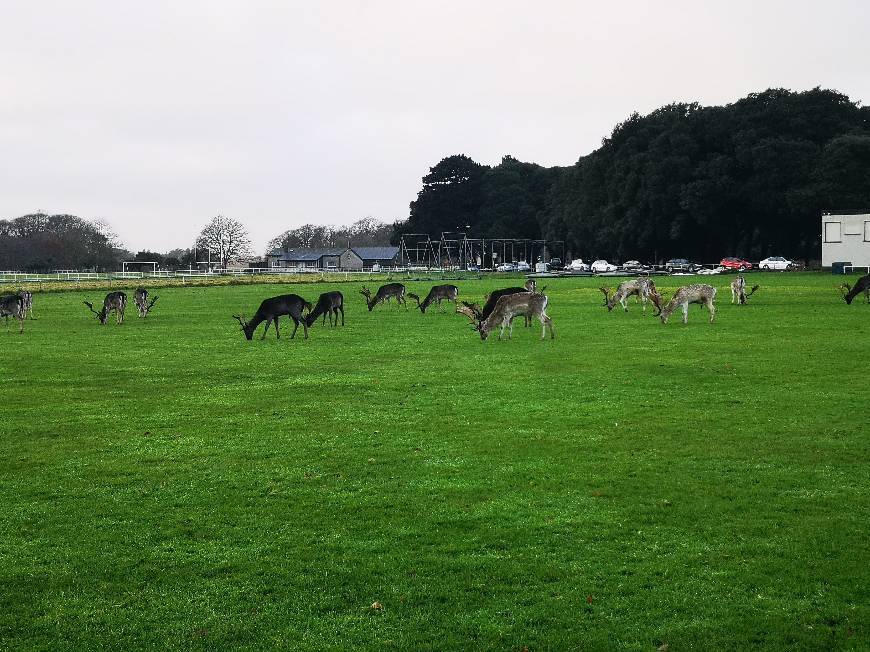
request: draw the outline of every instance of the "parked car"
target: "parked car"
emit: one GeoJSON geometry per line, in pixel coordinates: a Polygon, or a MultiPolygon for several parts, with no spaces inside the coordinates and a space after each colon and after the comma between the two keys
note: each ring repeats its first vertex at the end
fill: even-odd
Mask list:
{"type": "Polygon", "coordinates": [[[595,273],[601,273],[612,272],[617,271],[618,267],[615,265],[609,263],[605,260],[595,260],[590,267],[591,271],[595,273]]]}
{"type": "Polygon", "coordinates": [[[786,270],[794,268],[794,262],[783,257],[779,256],[771,256],[759,262],[759,268],[765,270],[786,270]]]}
{"type": "Polygon", "coordinates": [[[584,263],[582,259],[575,259],[565,268],[571,271],[578,271],[587,272],[591,269],[588,264],[584,263]]]}
{"type": "Polygon", "coordinates": [[[516,264],[516,270],[520,272],[527,272],[531,271],[531,267],[528,263],[524,261],[521,261],[516,264]]]}
{"type": "Polygon", "coordinates": [[[622,267],[626,270],[643,270],[647,268],[643,264],[636,260],[630,260],[623,263],[622,267]]]}
{"type": "Polygon", "coordinates": [[[753,267],[751,262],[735,257],[725,257],[720,262],[720,266],[727,268],[725,269],[744,271],[753,267]]]}
{"type": "Polygon", "coordinates": [[[513,272],[517,271],[517,266],[512,263],[501,263],[496,269],[496,271],[501,272],[513,272]]]}
{"type": "Polygon", "coordinates": [[[694,272],[702,267],[700,264],[694,263],[686,259],[670,259],[665,263],[665,268],[669,273],[678,272],[694,272]]]}
{"type": "Polygon", "coordinates": [[[549,262],[549,269],[555,270],[562,269],[563,263],[560,258],[551,258],[549,262]]]}

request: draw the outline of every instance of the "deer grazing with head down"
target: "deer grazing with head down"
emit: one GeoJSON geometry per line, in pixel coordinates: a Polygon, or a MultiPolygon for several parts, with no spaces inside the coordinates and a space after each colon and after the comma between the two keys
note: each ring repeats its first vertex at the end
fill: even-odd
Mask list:
{"type": "Polygon", "coordinates": [[[652,279],[644,277],[638,278],[620,283],[615,293],[611,294],[610,288],[604,287],[599,288],[605,295],[604,305],[610,312],[618,302],[626,313],[628,312],[626,299],[632,296],[641,301],[643,314],[645,315],[647,301],[651,301],[657,309],[661,310],[661,297],[658,292],[652,279]]]}
{"type": "Polygon", "coordinates": [[[125,310],[127,302],[127,296],[124,292],[118,291],[108,293],[104,299],[102,308],[98,313],[94,308],[91,302],[83,302],[96,316],[101,325],[105,325],[108,320],[109,313],[114,310],[116,314],[116,323],[119,325],[123,323],[125,310]]]}
{"type": "Polygon", "coordinates": [[[745,305],[749,297],[757,291],[760,286],[756,285],[752,287],[749,293],[746,292],[746,283],[743,275],[739,275],[731,282],[730,286],[732,297],[731,301],[732,305],[735,301],[740,305],[745,305]]]}
{"type": "Polygon", "coordinates": [[[8,318],[12,317],[19,320],[19,333],[23,333],[23,329],[26,312],[24,306],[24,302],[20,294],[0,296],[0,317],[5,317],[6,325],[8,331],[8,318]]]}
{"type": "Polygon", "coordinates": [[[135,290],[134,295],[134,303],[136,304],[138,311],[138,315],[140,318],[147,317],[147,315],[158,299],[158,296],[154,296],[149,303],[148,298],[148,291],[145,289],[140,287],[135,290]]]}
{"type": "Polygon", "coordinates": [[[840,287],[841,291],[844,290],[843,297],[847,304],[851,304],[854,298],[863,292],[864,293],[868,303],[870,303],[870,274],[861,277],[852,287],[847,283],[843,283],[840,287]]]}
{"type": "MultiPolygon", "coordinates": [[[[464,310],[457,307],[457,311],[462,313],[468,315],[468,311],[476,315],[476,320],[481,321],[487,319],[494,309],[500,297],[527,292],[536,292],[536,283],[534,279],[528,279],[523,287],[513,287],[496,290],[486,295],[484,307],[481,309],[479,305],[463,302],[464,310]]],[[[525,326],[531,326],[531,316],[527,315],[525,321],[525,326]]]]}
{"type": "Polygon", "coordinates": [[[466,305],[456,310],[469,317],[475,325],[475,329],[479,331],[482,340],[486,340],[491,332],[497,327],[499,328],[499,340],[501,340],[505,327],[509,329],[509,339],[511,339],[513,319],[519,315],[531,315],[537,318],[542,324],[542,339],[545,339],[548,326],[552,340],[556,336],[551,318],[545,312],[548,302],[548,297],[542,293],[532,292],[520,292],[501,296],[497,301],[495,307],[486,319],[479,319],[478,314],[466,305]]]}
{"type": "Polygon", "coordinates": [[[330,326],[333,326],[333,316],[337,327],[339,312],[341,315],[341,325],[344,326],[343,295],[340,291],[333,291],[321,294],[315,307],[312,310],[309,303],[309,312],[306,318],[306,323],[308,327],[312,326],[320,315],[324,315],[322,324],[325,324],[328,315],[330,326]]]}
{"type": "Polygon", "coordinates": [[[250,321],[246,320],[244,316],[232,315],[238,321],[247,339],[251,340],[254,332],[260,323],[265,320],[266,324],[261,339],[265,339],[270,324],[274,322],[276,335],[276,339],[280,339],[279,324],[280,317],[286,315],[294,321],[294,329],[290,339],[294,339],[300,323],[302,323],[304,331],[304,338],[308,339],[308,324],[302,313],[307,302],[301,297],[295,294],[289,294],[268,298],[262,302],[250,321]]]}
{"type": "Polygon", "coordinates": [[[418,307],[423,314],[427,309],[434,302],[440,310],[442,300],[452,301],[455,305],[458,296],[459,288],[454,285],[446,284],[448,285],[441,285],[433,286],[421,303],[419,296],[413,293],[408,293],[408,296],[416,301],[418,307]]]}
{"type": "Polygon", "coordinates": [[[689,304],[694,303],[705,305],[710,313],[710,322],[713,322],[715,315],[715,310],[714,301],[717,291],[714,287],[704,284],[693,284],[679,288],[671,299],[657,314],[661,316],[662,323],[667,324],[670,316],[678,307],[682,308],[683,316],[683,323],[687,325],[688,315],[688,308],[689,304]]]}
{"type": "Polygon", "coordinates": [[[372,311],[375,306],[382,302],[395,298],[398,305],[407,305],[404,296],[406,287],[400,283],[389,283],[380,287],[373,298],[369,289],[364,286],[360,292],[364,296],[369,311],[372,311]]]}

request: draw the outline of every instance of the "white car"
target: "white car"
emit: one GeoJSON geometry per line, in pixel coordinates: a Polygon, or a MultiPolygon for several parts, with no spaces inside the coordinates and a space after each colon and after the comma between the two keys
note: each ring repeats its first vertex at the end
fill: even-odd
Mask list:
{"type": "Polygon", "coordinates": [[[572,271],[589,272],[589,264],[584,263],[582,259],[575,259],[568,265],[566,269],[572,271]]]}
{"type": "Polygon", "coordinates": [[[531,267],[528,262],[522,261],[521,261],[516,264],[516,267],[517,271],[522,272],[527,272],[531,271],[531,267]]]}
{"type": "Polygon", "coordinates": [[[497,267],[496,271],[501,272],[513,272],[518,270],[515,265],[511,263],[502,263],[497,267]]]}
{"type": "Polygon", "coordinates": [[[596,273],[613,272],[617,271],[618,267],[615,265],[609,263],[605,260],[597,260],[591,264],[591,271],[596,273]]]}
{"type": "Polygon", "coordinates": [[[762,270],[787,270],[794,267],[794,262],[783,257],[779,256],[772,256],[760,261],[758,267],[762,270]]]}

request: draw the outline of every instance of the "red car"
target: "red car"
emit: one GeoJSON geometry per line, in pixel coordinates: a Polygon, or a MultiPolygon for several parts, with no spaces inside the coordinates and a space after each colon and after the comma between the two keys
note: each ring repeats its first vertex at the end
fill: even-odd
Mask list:
{"type": "Polygon", "coordinates": [[[752,268],[752,263],[742,259],[734,257],[727,257],[720,260],[720,265],[728,269],[743,271],[752,268]]]}

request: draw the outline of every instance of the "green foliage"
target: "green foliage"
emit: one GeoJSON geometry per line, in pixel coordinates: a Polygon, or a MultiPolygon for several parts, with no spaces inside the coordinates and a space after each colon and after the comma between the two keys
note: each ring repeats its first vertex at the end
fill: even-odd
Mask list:
{"type": "MultiPolygon", "coordinates": [[[[434,649],[445,650],[578,649],[867,649],[870,645],[870,470],[862,392],[870,305],[844,305],[829,275],[754,274],[762,289],[743,307],[728,305],[727,276],[710,279],[720,290],[716,323],[694,306],[687,325],[663,325],[631,304],[629,314],[602,309],[598,279],[556,279],[548,282],[558,339],[539,341],[540,330],[515,326],[513,341],[482,341],[460,315],[382,307],[367,313],[356,284],[166,288],[148,319],[101,327],[80,303],[103,295],[69,292],[35,296],[36,321],[28,321],[24,335],[2,333],[3,418],[0,422],[0,649],[434,649]],[[246,341],[230,314],[251,313],[264,297],[295,291],[310,300],[334,287],[346,294],[346,327],[313,327],[309,341],[288,338],[246,341]]],[[[460,298],[480,300],[485,292],[519,279],[460,281],[460,298]]],[[[680,281],[670,277],[658,284],[669,295],[680,281]]],[[[408,282],[408,290],[423,294],[432,283],[408,282]]]]}
{"type": "Polygon", "coordinates": [[[36,213],[9,220],[0,220],[0,270],[49,271],[56,269],[114,269],[118,262],[115,248],[116,238],[103,223],[88,221],[78,217],[64,214],[52,215],[36,213]]]}
{"type": "Polygon", "coordinates": [[[667,105],[645,116],[634,114],[616,127],[600,148],[569,167],[548,169],[506,157],[498,167],[480,166],[466,156],[446,158],[430,172],[407,220],[398,231],[438,233],[468,223],[472,236],[565,239],[574,256],[654,260],[683,255],[714,262],[726,254],[758,259],[776,253],[811,261],[819,256],[819,216],[822,210],[870,207],[870,126],[868,112],[838,92],[818,89],[797,93],[779,88],[752,94],[731,105],[705,108],[696,103],[667,105]]]}

